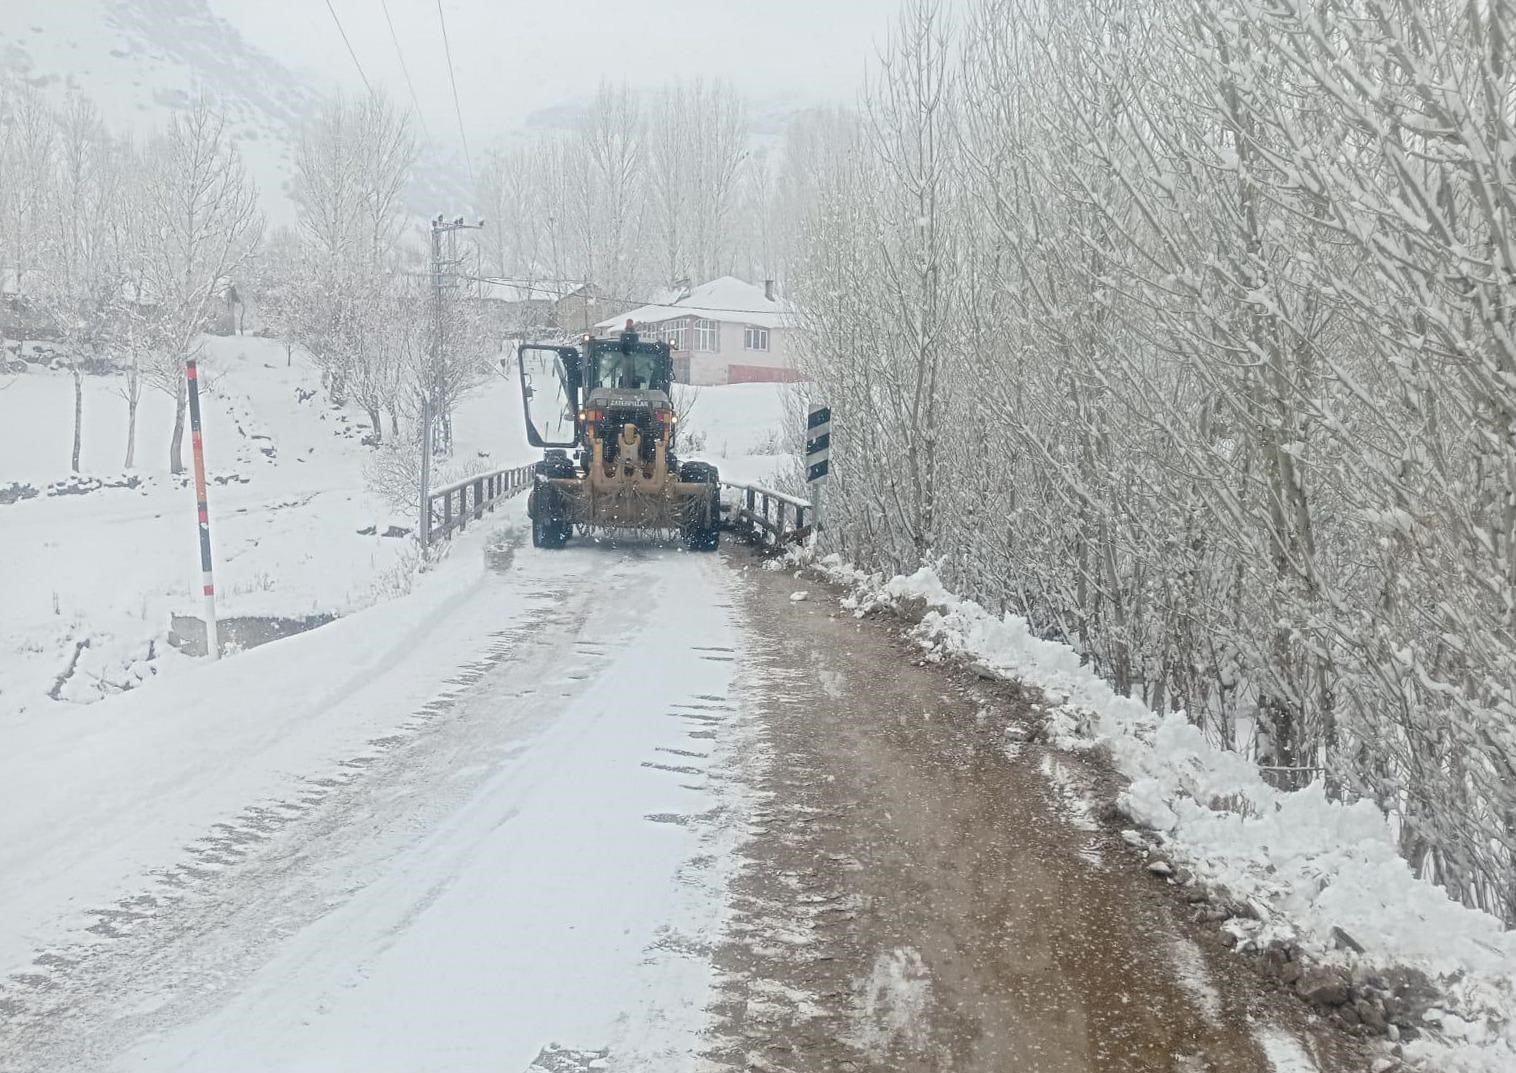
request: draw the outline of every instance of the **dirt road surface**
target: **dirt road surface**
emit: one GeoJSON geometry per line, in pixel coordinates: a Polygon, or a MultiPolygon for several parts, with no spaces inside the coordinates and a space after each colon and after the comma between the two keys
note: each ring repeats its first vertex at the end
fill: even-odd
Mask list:
{"type": "Polygon", "coordinates": [[[1351,1043],[1307,1018],[1291,999],[1270,995],[1261,976],[1223,948],[1213,928],[1187,927],[1183,903],[1159,886],[1088,804],[1105,775],[1076,758],[1017,742],[1033,711],[1019,691],[928,666],[901,638],[899,624],[860,621],[840,610],[834,594],[783,573],[743,568],[742,607],[754,643],[741,673],[763,744],[751,769],[760,801],[733,894],[735,916],[715,959],[723,975],[714,1055],[732,1068],[792,1071],[852,1070],[1013,1071],[1020,1073],[1252,1073],[1357,1070],[1369,1064],[1351,1043]]]}

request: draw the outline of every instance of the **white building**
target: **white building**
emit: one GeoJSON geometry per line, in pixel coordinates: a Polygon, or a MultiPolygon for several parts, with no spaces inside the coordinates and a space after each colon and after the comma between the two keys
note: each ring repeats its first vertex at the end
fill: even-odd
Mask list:
{"type": "Polygon", "coordinates": [[[668,341],[673,349],[676,381],[699,385],[797,380],[789,348],[793,327],[793,307],[776,295],[771,281],[760,287],[729,276],[707,282],[664,304],[650,304],[595,325],[602,334],[621,330],[629,319],[646,338],[668,341]]]}

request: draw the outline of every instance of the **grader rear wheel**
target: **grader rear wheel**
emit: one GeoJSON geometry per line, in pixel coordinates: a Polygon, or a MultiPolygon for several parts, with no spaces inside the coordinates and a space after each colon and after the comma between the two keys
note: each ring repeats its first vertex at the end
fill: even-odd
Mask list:
{"type": "Polygon", "coordinates": [[[679,468],[678,475],[681,482],[702,483],[709,486],[708,496],[702,509],[695,509],[681,530],[686,548],[692,551],[714,551],[719,547],[720,527],[719,476],[717,468],[707,463],[699,462],[685,462],[679,468]]]}
{"type": "Polygon", "coordinates": [[[537,463],[535,480],[528,505],[532,526],[532,543],[535,548],[558,549],[565,546],[573,531],[573,523],[567,516],[565,496],[559,487],[551,483],[551,478],[574,477],[575,471],[568,459],[551,457],[537,463]]]}

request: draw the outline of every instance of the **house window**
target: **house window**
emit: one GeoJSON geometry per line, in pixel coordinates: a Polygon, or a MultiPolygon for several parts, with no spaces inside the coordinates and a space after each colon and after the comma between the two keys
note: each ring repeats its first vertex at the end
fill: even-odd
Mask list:
{"type": "Polygon", "coordinates": [[[744,345],[745,349],[757,351],[769,351],[769,330],[764,328],[748,326],[745,328],[744,345]]]}
{"type": "Polygon", "coordinates": [[[674,350],[686,350],[686,329],[687,321],[682,319],[664,322],[662,335],[674,350]]]}
{"type": "Polygon", "coordinates": [[[719,325],[718,321],[697,319],[695,323],[695,350],[705,352],[716,352],[719,348],[719,325]]]}

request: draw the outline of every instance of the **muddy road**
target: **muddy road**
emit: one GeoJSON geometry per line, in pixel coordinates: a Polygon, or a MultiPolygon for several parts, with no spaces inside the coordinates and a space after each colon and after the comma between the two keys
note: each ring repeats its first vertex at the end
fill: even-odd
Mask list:
{"type": "Polygon", "coordinates": [[[747,627],[755,640],[742,673],[762,746],[749,766],[757,807],[734,890],[732,920],[716,956],[721,981],[713,1057],[730,1068],[787,1071],[860,1070],[1241,1073],[1353,1071],[1369,1067],[1353,1042],[1311,1019],[1293,999],[1273,993],[1263,975],[1223,948],[1213,926],[1190,925],[1185,903],[1147,872],[1092,805],[1110,781],[1098,768],[1043,747],[1016,743],[1034,716],[1033,697],[921,662],[890,621],[857,621],[818,585],[733,558],[747,627]]]}

